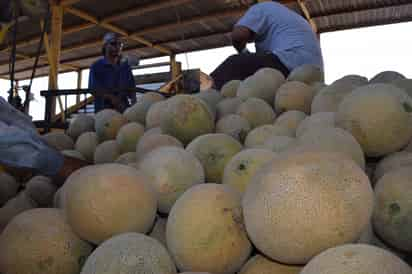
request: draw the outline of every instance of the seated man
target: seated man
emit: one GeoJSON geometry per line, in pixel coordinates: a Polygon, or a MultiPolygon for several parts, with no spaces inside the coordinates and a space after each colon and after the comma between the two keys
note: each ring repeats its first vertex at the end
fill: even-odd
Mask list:
{"type": "MultiPolygon", "coordinates": [[[[120,41],[120,37],[114,33],[109,33],[104,36],[104,44],[102,49],[103,57],[95,62],[91,67],[89,77],[89,89],[116,89],[120,92],[122,88],[134,88],[136,87],[133,75],[129,63],[122,60],[121,52],[124,44],[120,41]]],[[[98,94],[95,95],[95,113],[106,108],[113,108],[121,112],[125,110],[130,104],[128,100],[129,98],[132,104],[136,102],[136,94],[130,95],[129,96],[125,94],[119,95],[116,91],[115,93],[102,96],[98,94]]]]}
{"type": "Polygon", "coordinates": [[[236,24],[231,35],[233,45],[239,53],[228,58],[210,74],[214,82],[214,88],[220,90],[225,83],[231,80],[243,80],[252,75],[258,70],[265,67],[270,67],[278,70],[283,73],[285,77],[295,68],[305,64],[310,64],[318,66],[323,70],[323,60],[319,42],[309,23],[302,17],[282,4],[272,1],[263,1],[252,6],[236,24]],[[249,53],[246,49],[246,43],[255,41],[256,53],[249,53]]]}

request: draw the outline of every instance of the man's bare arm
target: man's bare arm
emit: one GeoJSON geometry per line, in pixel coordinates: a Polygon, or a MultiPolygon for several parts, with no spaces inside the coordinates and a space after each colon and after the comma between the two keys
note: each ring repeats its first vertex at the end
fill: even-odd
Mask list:
{"type": "Polygon", "coordinates": [[[241,26],[235,26],[231,34],[232,44],[238,52],[242,52],[246,46],[248,42],[252,42],[254,39],[255,34],[249,29],[245,27],[241,26]]]}

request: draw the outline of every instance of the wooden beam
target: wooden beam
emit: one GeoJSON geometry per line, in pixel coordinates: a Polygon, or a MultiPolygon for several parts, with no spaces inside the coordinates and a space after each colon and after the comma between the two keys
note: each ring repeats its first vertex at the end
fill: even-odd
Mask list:
{"type": "Polygon", "coordinates": [[[60,3],[60,5],[65,6],[69,6],[77,3],[81,1],[82,0],[61,0],[60,3]]]}
{"type": "Polygon", "coordinates": [[[315,33],[318,33],[318,28],[316,23],[313,18],[312,18],[310,13],[308,9],[304,0],[297,0],[298,3],[303,13],[310,24],[312,28],[315,33]]]}
{"type": "MultiPolygon", "coordinates": [[[[82,85],[82,70],[78,70],[77,73],[77,88],[80,89],[81,89],[82,85]]],[[[76,104],[79,104],[80,102],[80,94],[77,94],[76,97],[76,104]]]]}

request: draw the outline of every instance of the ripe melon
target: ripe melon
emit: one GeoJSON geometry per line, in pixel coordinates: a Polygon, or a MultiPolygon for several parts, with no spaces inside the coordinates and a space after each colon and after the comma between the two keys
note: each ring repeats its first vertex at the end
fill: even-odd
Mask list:
{"type": "Polygon", "coordinates": [[[350,74],[343,77],[334,81],[332,84],[348,84],[356,86],[361,86],[369,84],[369,80],[366,77],[354,74],[350,74]]]}
{"type": "Polygon", "coordinates": [[[285,151],[291,148],[296,146],[296,139],[292,137],[286,136],[272,136],[267,139],[267,141],[266,139],[262,145],[257,146],[257,148],[270,150],[271,151],[278,153],[285,151]]]}
{"type": "Polygon", "coordinates": [[[119,147],[116,141],[112,140],[108,141],[106,141],[102,143],[97,146],[94,155],[94,163],[96,164],[113,163],[121,154],[120,148],[119,147]]]}
{"type": "Polygon", "coordinates": [[[240,152],[233,157],[228,163],[224,169],[223,177],[222,182],[223,184],[231,186],[236,189],[242,196],[247,186],[251,181],[252,178],[262,166],[271,161],[278,155],[268,150],[260,149],[247,149],[240,152]]]}
{"type": "Polygon", "coordinates": [[[412,272],[411,268],[399,258],[390,252],[380,248],[369,245],[361,244],[347,244],[328,249],[311,260],[302,270],[299,274],[339,274],[343,273],[360,274],[411,274],[412,272]]]}
{"type": "Polygon", "coordinates": [[[84,114],[78,114],[70,123],[67,132],[68,136],[70,136],[73,140],[77,140],[78,137],[82,134],[86,132],[94,131],[95,125],[94,117],[90,115],[84,114]]]}
{"type": "Polygon", "coordinates": [[[105,109],[95,114],[95,130],[99,138],[100,143],[101,142],[115,139],[120,128],[127,123],[127,119],[123,115],[116,111],[111,109],[105,109]]]}
{"type": "Polygon", "coordinates": [[[324,74],[322,70],[318,67],[310,64],[306,64],[296,68],[291,71],[287,79],[289,81],[296,81],[303,82],[307,84],[310,84],[316,82],[324,82],[324,74]]]}
{"type": "Polygon", "coordinates": [[[373,191],[366,175],[355,162],[335,153],[315,151],[302,148],[279,154],[278,158],[266,165],[254,178],[247,188],[242,200],[244,218],[249,237],[259,250],[272,259],[287,264],[305,264],[314,256],[331,247],[342,244],[356,241],[371,218],[373,207],[373,191]]]}
{"type": "Polygon", "coordinates": [[[248,120],[253,128],[263,125],[268,124],[274,123],[273,122],[276,117],[275,113],[270,105],[263,100],[258,98],[249,98],[241,104],[239,106],[236,113],[241,116],[248,120]]]}
{"type": "Polygon", "coordinates": [[[404,168],[400,168],[385,174],[380,179],[375,186],[376,200],[375,208],[373,218],[374,231],[386,242],[400,250],[408,252],[412,252],[412,204],[411,200],[412,190],[412,172],[409,167],[404,168]]]}
{"type": "Polygon", "coordinates": [[[315,83],[311,83],[310,85],[315,91],[315,95],[319,93],[320,91],[321,90],[326,87],[328,86],[328,85],[322,82],[313,82],[315,83]]]}
{"type": "Polygon", "coordinates": [[[239,270],[250,255],[252,247],[248,239],[243,223],[240,197],[235,190],[228,186],[215,184],[201,184],[191,188],[180,197],[173,207],[168,217],[166,232],[167,246],[175,261],[178,268],[182,271],[205,271],[213,273],[234,273],[239,270]]]}
{"type": "Polygon", "coordinates": [[[233,114],[229,114],[219,120],[216,125],[216,133],[221,133],[226,134],[230,136],[243,143],[248,133],[250,132],[251,128],[249,121],[242,117],[243,116],[233,114]]]}
{"type": "Polygon", "coordinates": [[[212,273],[206,272],[183,272],[180,274],[210,274],[212,273]]]}
{"type": "Polygon", "coordinates": [[[147,92],[143,94],[142,97],[143,100],[151,100],[155,102],[159,102],[164,100],[166,98],[163,95],[158,92],[147,92]]]}
{"type": "Polygon", "coordinates": [[[35,176],[29,180],[26,184],[25,189],[26,194],[41,207],[48,207],[52,205],[55,192],[57,191],[57,187],[53,184],[51,179],[47,177],[41,176],[35,176]]]}
{"type": "Polygon", "coordinates": [[[75,144],[75,148],[77,152],[78,151],[83,155],[85,159],[89,161],[93,161],[96,148],[98,146],[99,142],[97,134],[94,132],[87,132],[80,135],[75,144]]]}
{"type": "Polygon", "coordinates": [[[223,86],[220,91],[223,96],[227,98],[236,97],[237,91],[241,82],[240,80],[232,80],[223,85],[223,86]]]}
{"type": "Polygon", "coordinates": [[[158,201],[158,210],[162,213],[168,213],[178,198],[188,189],[194,185],[206,182],[205,181],[205,174],[201,163],[196,157],[182,148],[176,147],[160,147],[147,154],[138,164],[138,169],[147,175],[157,195],[158,201]]]}
{"type": "Polygon", "coordinates": [[[14,177],[5,172],[1,171],[0,174],[0,207],[2,206],[8,201],[12,198],[15,197],[18,191],[20,185],[14,177]]]}
{"type": "Polygon", "coordinates": [[[137,161],[136,152],[129,152],[121,155],[115,160],[115,163],[126,164],[126,165],[131,163],[135,163],[137,161]]]}
{"type": "Polygon", "coordinates": [[[42,135],[42,139],[50,146],[60,151],[67,150],[72,150],[74,147],[74,142],[72,138],[65,134],[61,132],[53,132],[42,135]]]}
{"type": "Polygon", "coordinates": [[[315,95],[315,89],[311,86],[301,82],[295,81],[290,81],[285,83],[278,89],[274,103],[276,112],[281,113],[288,111],[293,110],[301,111],[307,114],[310,114],[312,101],[315,95]]]}
{"type": "Polygon", "coordinates": [[[335,118],[336,114],[333,112],[319,112],[306,117],[299,125],[296,130],[296,136],[298,137],[304,134],[304,132],[308,130],[309,129],[319,129],[327,127],[335,127],[335,118]]]}
{"type": "Polygon", "coordinates": [[[167,101],[160,101],[151,105],[147,113],[145,121],[146,128],[150,129],[153,128],[160,127],[161,122],[162,118],[162,115],[167,114],[166,110],[167,108],[167,101]]]}
{"type": "Polygon", "coordinates": [[[187,144],[198,136],[210,133],[214,131],[214,117],[204,102],[200,99],[189,95],[177,95],[168,100],[167,109],[167,115],[163,116],[161,123],[161,128],[163,133],[173,136],[185,144],[187,144]]]}
{"type": "Polygon", "coordinates": [[[238,108],[243,102],[244,101],[240,98],[236,97],[234,98],[228,98],[224,99],[217,104],[216,109],[217,113],[216,114],[218,120],[230,114],[234,114],[236,113],[238,108]]]}
{"type": "Polygon", "coordinates": [[[376,167],[374,172],[373,181],[376,182],[385,174],[398,169],[400,168],[407,167],[411,168],[412,166],[412,152],[408,152],[400,151],[402,152],[397,152],[389,155],[385,157],[380,161],[378,163],[376,167]]]}
{"type": "Polygon", "coordinates": [[[1,232],[12,219],[19,214],[30,209],[32,209],[38,207],[38,205],[24,192],[26,191],[20,191],[15,197],[7,201],[0,209],[0,234],[2,233],[1,232]]]}
{"type": "Polygon", "coordinates": [[[281,114],[275,121],[274,125],[277,125],[289,128],[290,129],[294,132],[296,132],[296,130],[299,125],[307,116],[304,112],[293,110],[292,111],[288,111],[281,114]]]}
{"type": "Polygon", "coordinates": [[[62,189],[64,185],[59,188],[58,189],[55,193],[53,199],[53,206],[54,208],[63,209],[62,196],[62,189]]]}
{"type": "Polygon", "coordinates": [[[132,106],[126,109],[123,114],[127,119],[130,122],[136,122],[143,125],[145,124],[147,114],[151,106],[157,102],[161,101],[163,100],[163,96],[156,94],[155,96],[152,92],[151,94],[146,94],[137,99],[137,102],[132,106]]]}
{"type": "Polygon", "coordinates": [[[144,133],[144,128],[141,124],[134,122],[125,125],[121,128],[120,129],[116,137],[116,141],[120,150],[121,153],[131,152],[135,152],[136,148],[136,146],[139,140],[144,133]]]}
{"type": "Polygon", "coordinates": [[[294,136],[294,132],[288,128],[286,127],[275,125],[266,125],[255,128],[247,135],[245,142],[245,147],[250,148],[256,148],[262,146],[265,142],[265,141],[274,136],[287,136],[291,137],[294,136]]]}
{"type": "Polygon", "coordinates": [[[216,113],[216,107],[220,101],[224,99],[223,95],[217,91],[213,89],[209,89],[196,93],[194,96],[204,101],[208,106],[212,112],[216,113]]]}
{"type": "Polygon", "coordinates": [[[222,178],[224,169],[226,165],[233,156],[242,150],[242,145],[235,139],[225,134],[215,133],[217,134],[208,134],[195,138],[186,148],[186,150],[194,155],[201,163],[204,169],[206,177],[206,182],[216,183],[220,183],[222,178]]]}
{"type": "Polygon", "coordinates": [[[60,152],[65,156],[78,159],[81,160],[86,160],[85,158],[79,151],[75,150],[64,150],[60,152]]]}
{"type": "Polygon", "coordinates": [[[348,81],[342,81],[334,83],[323,89],[314,97],[311,107],[311,113],[326,112],[336,112],[341,101],[355,89],[359,86],[353,84],[348,81]]]}
{"type": "Polygon", "coordinates": [[[242,268],[239,274],[299,274],[302,267],[298,266],[284,265],[274,261],[272,261],[260,255],[256,255],[250,259],[242,268]]]}
{"type": "Polygon", "coordinates": [[[379,73],[372,78],[371,78],[369,82],[370,84],[385,83],[390,83],[396,80],[404,79],[407,78],[403,75],[395,71],[384,71],[379,73]]]}
{"type": "Polygon", "coordinates": [[[279,88],[285,81],[283,74],[279,71],[275,69],[271,68],[262,68],[253,75],[247,78],[241,82],[238,88],[237,93],[237,97],[244,99],[255,98],[259,98],[265,101],[269,104],[272,105],[274,101],[276,93],[279,88]]]}
{"type": "Polygon", "coordinates": [[[412,97],[412,79],[398,79],[390,83],[405,91],[408,95],[412,97]]]}
{"type": "Polygon", "coordinates": [[[167,248],[166,235],[166,230],[167,218],[163,218],[159,216],[157,216],[154,227],[153,228],[149,235],[151,237],[159,241],[163,246],[167,248]]]}
{"type": "Polygon", "coordinates": [[[162,131],[160,127],[154,127],[156,128],[147,129],[142,137],[142,138],[147,135],[154,134],[162,134],[162,131]]]}
{"type": "Polygon", "coordinates": [[[88,258],[80,274],[140,274],[146,273],[161,274],[176,274],[176,268],[170,256],[165,248],[156,240],[143,234],[137,233],[126,233],[116,236],[102,243],[88,258]]]}
{"type": "Polygon", "coordinates": [[[115,164],[101,164],[103,165],[89,166],[79,170],[72,174],[67,180],[65,184],[69,184],[64,191],[65,198],[64,206],[68,221],[72,228],[81,238],[96,244],[100,243],[115,235],[126,232],[138,232],[147,233],[153,225],[156,214],[157,204],[157,200],[156,195],[151,186],[149,179],[140,172],[133,168],[125,165],[115,164]]]}
{"type": "Polygon", "coordinates": [[[402,103],[398,96],[401,95],[408,97],[403,91],[391,85],[383,84],[374,84],[360,87],[356,89],[340,103],[336,117],[336,125],[350,132],[357,140],[361,145],[366,155],[371,157],[387,155],[398,150],[407,145],[412,136],[412,127],[411,116],[409,112],[411,106],[406,103],[402,103]]]}
{"type": "Polygon", "coordinates": [[[61,210],[48,208],[43,208],[29,210],[18,215],[10,222],[0,236],[0,272],[10,274],[72,274],[79,273],[86,259],[92,251],[92,246],[78,237],[72,230],[65,218],[61,210]]]}
{"type": "Polygon", "coordinates": [[[138,160],[140,160],[144,158],[146,154],[157,148],[163,147],[166,146],[173,146],[182,148],[184,147],[182,143],[180,141],[173,137],[168,135],[154,133],[149,135],[145,134],[139,141],[136,148],[136,156],[138,160]]]}
{"type": "Polygon", "coordinates": [[[353,160],[363,169],[365,169],[365,158],[364,154],[360,145],[352,135],[346,131],[340,128],[325,127],[320,129],[309,129],[302,134],[297,140],[297,145],[301,145],[310,147],[321,150],[326,151],[341,153],[347,156],[353,160]]]}

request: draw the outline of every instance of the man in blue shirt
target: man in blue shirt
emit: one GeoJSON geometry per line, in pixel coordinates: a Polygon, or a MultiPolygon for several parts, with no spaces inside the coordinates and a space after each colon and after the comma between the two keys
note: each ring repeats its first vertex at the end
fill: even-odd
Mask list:
{"type": "Polygon", "coordinates": [[[317,66],[323,70],[323,59],[319,42],[309,23],[301,16],[280,3],[273,1],[263,1],[252,6],[234,26],[231,36],[233,45],[239,53],[228,58],[211,74],[216,89],[220,89],[227,82],[231,80],[243,80],[253,74],[262,67],[271,67],[277,69],[287,77],[291,70],[305,64],[311,64],[317,66]],[[256,53],[249,53],[246,49],[246,43],[255,41],[256,53]]]}
{"type": "MultiPolygon", "coordinates": [[[[123,44],[118,35],[114,33],[107,33],[104,37],[104,44],[102,49],[103,57],[95,62],[90,68],[89,81],[89,89],[118,89],[120,92],[122,88],[135,88],[136,86],[132,72],[128,62],[123,61],[121,53],[123,46],[123,44]]],[[[106,108],[113,108],[122,112],[130,105],[129,100],[130,98],[132,104],[136,102],[136,94],[121,95],[117,93],[107,94],[102,96],[98,94],[95,95],[95,113],[106,108]]]]}

